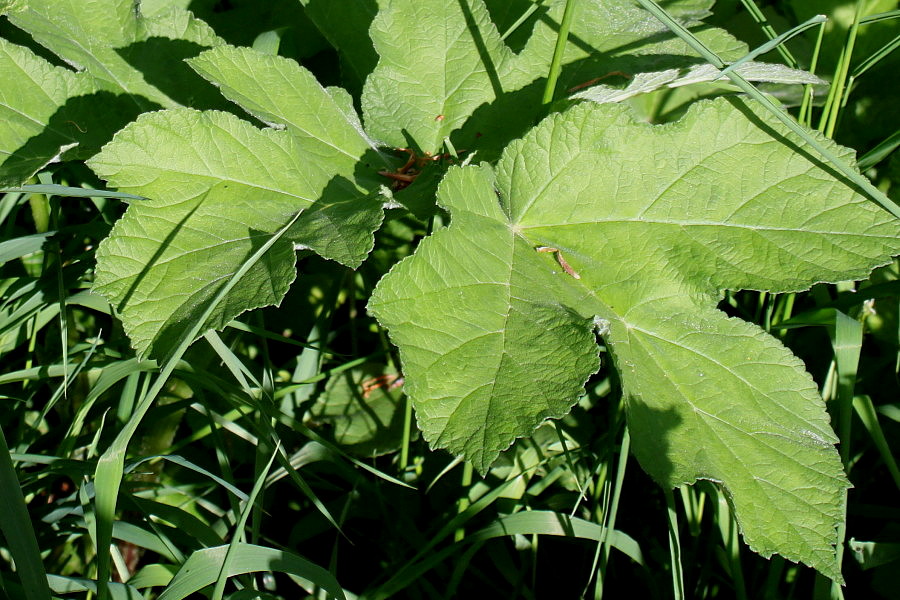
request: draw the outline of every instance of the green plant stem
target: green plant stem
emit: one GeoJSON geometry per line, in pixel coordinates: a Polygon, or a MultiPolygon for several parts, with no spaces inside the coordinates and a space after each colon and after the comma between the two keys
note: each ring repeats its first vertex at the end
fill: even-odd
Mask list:
{"type": "MultiPolygon", "coordinates": [[[[870,198],[896,217],[900,218],[900,208],[865,177],[823,144],[793,118],[780,106],[775,103],[739,74],[732,71],[726,75],[737,87],[759,102],[786,126],[812,147],[850,181],[868,194],[870,198]]],[[[690,32],[670,16],[654,0],[637,0],[645,9],[663,22],[670,30],[681,38],[705,59],[719,69],[725,68],[725,63],[690,32]]]]}
{"type": "MultiPolygon", "coordinates": [[[[763,12],[757,6],[753,0],[741,0],[742,4],[754,20],[760,27],[767,37],[771,40],[775,39],[777,36],[774,29],[769,23],[763,12]]],[[[777,49],[779,53],[785,61],[788,66],[796,68],[798,63],[797,61],[786,47],[778,44],[777,49]]]]}
{"type": "Polygon", "coordinates": [[[724,548],[729,560],[732,580],[737,600],[747,600],[748,597],[740,557],[740,542],[738,534],[738,525],[724,495],[720,492],[718,496],[718,508],[717,521],[724,548]]]}
{"type": "Polygon", "coordinates": [[[847,40],[841,52],[836,71],[819,127],[826,137],[832,138],[838,120],[838,116],[846,102],[845,91],[847,91],[846,85],[858,30],[864,0],[857,0],[853,22],[848,32],[847,40]]]}
{"type": "Polygon", "coordinates": [[[595,598],[601,598],[603,593],[603,584],[611,550],[608,538],[609,532],[615,530],[618,509],[624,482],[626,469],[630,452],[630,433],[627,424],[624,429],[616,472],[612,499],[605,525],[606,527],[601,544],[601,553],[599,565],[596,571],[598,575],[597,585],[595,589],[595,598]]]}
{"type": "Polygon", "coordinates": [[[405,471],[409,463],[409,448],[411,436],[412,418],[412,407],[411,400],[408,396],[404,394],[404,416],[401,451],[399,462],[400,472],[405,471]]]}
{"type": "MultiPolygon", "coordinates": [[[[465,462],[463,465],[463,471],[461,484],[463,496],[459,499],[457,507],[457,514],[460,515],[466,511],[470,505],[469,494],[472,482],[473,472],[473,467],[471,462],[465,462]]],[[[459,542],[463,540],[465,536],[465,529],[461,526],[454,531],[454,541],[459,542]]]]}
{"type": "MultiPolygon", "coordinates": [[[[814,89],[811,84],[807,84],[804,89],[804,93],[802,101],[798,111],[798,121],[807,127],[810,127],[812,122],[812,103],[814,95],[814,89]]],[[[809,71],[814,74],[816,70],[824,36],[825,26],[825,22],[820,25],[810,64],[809,71]]]]}
{"type": "Polygon", "coordinates": [[[672,489],[665,488],[664,491],[667,507],[668,528],[673,590],[673,598],[676,600],[684,600],[685,596],[682,565],[681,560],[681,548],[677,512],[672,489]]]}
{"type": "Polygon", "coordinates": [[[575,9],[576,0],[566,0],[566,3],[562,20],[560,26],[549,72],[542,100],[543,105],[547,106],[553,101],[558,80],[562,66],[562,61],[568,39],[568,36],[575,9]]]}

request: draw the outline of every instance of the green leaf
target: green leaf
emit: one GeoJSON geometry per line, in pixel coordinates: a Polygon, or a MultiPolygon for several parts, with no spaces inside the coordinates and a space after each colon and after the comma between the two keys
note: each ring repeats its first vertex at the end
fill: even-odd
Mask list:
{"type": "Polygon", "coordinates": [[[328,382],[324,392],[310,409],[310,413],[317,423],[327,423],[334,426],[334,440],[358,456],[377,456],[400,449],[403,433],[403,397],[402,390],[403,380],[401,376],[383,364],[370,362],[333,376],[328,382]]]}
{"type": "Polygon", "coordinates": [[[31,34],[34,39],[79,71],[85,71],[92,77],[96,89],[132,95],[135,102],[145,109],[161,106],[196,105],[193,101],[204,88],[180,61],[221,42],[210,28],[183,9],[174,7],[148,18],[142,16],[139,3],[116,0],[96,0],[89,2],[74,0],[0,0],[0,13],[6,14],[12,23],[31,34]]]}
{"type": "Polygon", "coordinates": [[[817,282],[861,278],[900,251],[898,222],[819,166],[785,127],[749,102],[723,99],[696,103],[679,122],[658,126],[638,122],[620,105],[580,106],[549,118],[506,149],[497,167],[454,167],[442,183],[438,202],[451,212],[452,223],[426,240],[379,283],[368,306],[400,348],[406,385],[427,441],[470,459],[482,474],[515,437],[529,434],[544,418],[561,415],[574,403],[598,362],[594,328],[603,336],[620,374],[637,458],[658,483],[672,487],[705,478],[721,483],[732,502],[748,545],[766,557],[774,553],[805,563],[840,581],[833,554],[846,484],[823,403],[803,365],[782,344],[755,326],[723,315],[716,307],[721,289],[802,290],[817,282]]]}
{"type": "MultiPolygon", "coordinates": [[[[226,573],[227,577],[256,572],[273,572],[286,573],[310,582],[328,593],[330,598],[345,599],[344,591],[330,572],[307,560],[290,552],[244,543],[236,543],[234,552],[226,573]]],[[[215,582],[224,563],[229,546],[225,545],[194,552],[181,568],[164,591],[159,596],[160,600],[181,600],[215,582]]]]}
{"type": "Polygon", "coordinates": [[[208,27],[185,10],[172,8],[149,19],[142,17],[135,3],[112,0],[74,2],[0,0],[0,12],[79,72],[52,66],[29,50],[0,39],[0,78],[4,83],[0,96],[0,118],[11,126],[0,130],[0,186],[19,185],[49,163],[63,159],[84,159],[93,155],[121,128],[145,110],[182,105],[217,108],[223,104],[214,89],[204,84],[181,60],[221,42],[208,27]]]}
{"type": "Polygon", "coordinates": [[[549,270],[528,271],[517,257],[535,253],[508,226],[494,195],[488,168],[453,170],[442,185],[438,203],[452,211],[454,227],[463,230],[440,230],[416,251],[417,260],[405,260],[382,279],[368,306],[381,322],[391,328],[391,337],[401,350],[408,395],[414,400],[420,429],[432,445],[465,455],[482,473],[515,438],[530,434],[544,418],[564,416],[574,403],[588,376],[598,369],[598,353],[590,322],[548,299],[566,292],[549,270]],[[454,206],[458,198],[470,197],[472,205],[454,206]],[[529,290],[543,289],[547,296],[535,298],[529,290]]]}
{"type": "Polygon", "coordinates": [[[419,152],[435,153],[442,147],[444,138],[461,126],[479,105],[494,100],[502,91],[499,71],[513,55],[504,45],[481,0],[444,1],[440,0],[425,0],[418,2],[391,2],[377,14],[371,25],[370,36],[380,59],[377,67],[366,81],[362,103],[367,129],[373,136],[394,147],[416,147],[419,152]]]}
{"type": "Polygon", "coordinates": [[[27,49],[10,43],[0,37],[0,79],[4,84],[0,89],[0,119],[5,124],[0,130],[0,186],[14,186],[24,181],[66,150],[77,145],[77,129],[73,123],[57,122],[50,126],[50,121],[69,97],[81,94],[90,89],[89,82],[83,77],[63,68],[53,66],[27,49]],[[46,129],[47,135],[38,137],[46,129]]]}
{"type": "MultiPolygon", "coordinates": [[[[324,167],[352,174],[363,154],[375,150],[375,145],[364,132],[352,106],[352,100],[341,88],[323,89],[310,72],[291,60],[277,56],[266,55],[248,48],[224,46],[206,52],[188,62],[197,73],[217,86],[225,97],[239,105],[261,121],[275,128],[287,128],[305,153],[313,154],[324,167]]],[[[361,173],[359,182],[368,185],[384,182],[375,177],[374,168],[389,164],[382,159],[381,164],[361,173]]]]}
{"type": "Polygon", "coordinates": [[[369,28],[380,6],[385,6],[388,0],[300,0],[306,15],[316,26],[322,34],[340,54],[343,80],[351,91],[358,92],[366,79],[376,66],[378,57],[369,36],[369,28]]]}
{"type": "Polygon", "coordinates": [[[186,325],[197,319],[215,293],[257,247],[301,209],[308,212],[240,282],[207,321],[208,328],[221,328],[244,310],[279,303],[295,276],[293,244],[301,244],[352,267],[359,264],[373,245],[372,233],[383,218],[379,200],[367,196],[347,177],[353,175],[333,168],[288,131],[260,130],[228,113],[175,110],[146,114],[120,132],[89,165],[113,186],[153,199],[134,203],[98,249],[95,289],[114,304],[139,354],[168,354],[186,325]]]}

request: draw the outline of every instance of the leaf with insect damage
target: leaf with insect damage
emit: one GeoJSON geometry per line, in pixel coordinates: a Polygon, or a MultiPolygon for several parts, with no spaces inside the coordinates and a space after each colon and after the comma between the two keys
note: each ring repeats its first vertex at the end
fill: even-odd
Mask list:
{"type": "Polygon", "coordinates": [[[660,484],[671,487],[705,479],[719,481],[732,501],[747,544],[766,557],[776,552],[840,580],[834,557],[846,483],[824,405],[802,363],[777,340],[755,326],[722,314],[716,307],[722,289],[800,291],[817,282],[861,278],[900,252],[899,222],[824,169],[780,123],[748,101],[721,99],[698,103],[678,122],[656,126],[637,121],[623,105],[584,105],[550,117],[505,150],[497,166],[453,168],[442,183],[438,202],[451,213],[451,225],[434,233],[380,282],[368,306],[400,349],[406,386],[425,438],[433,445],[467,457],[482,474],[515,438],[530,434],[545,418],[563,416],[583,391],[583,383],[599,367],[595,332],[602,334],[620,375],[635,452],[644,467],[660,484]]]}

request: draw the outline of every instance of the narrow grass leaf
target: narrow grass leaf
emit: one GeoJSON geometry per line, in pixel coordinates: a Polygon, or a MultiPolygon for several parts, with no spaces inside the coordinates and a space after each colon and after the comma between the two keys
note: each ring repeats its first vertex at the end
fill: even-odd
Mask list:
{"type": "Polygon", "coordinates": [[[25,600],[49,600],[50,594],[40,549],[32,523],[12,461],[4,433],[0,429],[0,531],[4,537],[21,582],[25,600]]]}
{"type": "Polygon", "coordinates": [[[123,502],[130,508],[134,508],[151,520],[155,518],[163,520],[192,538],[199,545],[210,547],[221,545],[223,541],[222,537],[215,529],[187,510],[167,504],[131,495],[123,498],[123,502]]]}
{"type": "Polygon", "coordinates": [[[243,538],[246,525],[250,515],[253,511],[256,500],[263,488],[267,476],[276,457],[281,449],[282,445],[278,444],[264,469],[260,471],[239,518],[232,535],[232,540],[223,558],[219,573],[216,580],[212,596],[212,600],[222,600],[225,585],[234,562],[239,540],[243,538]]]}
{"type": "MultiPolygon", "coordinates": [[[[260,400],[261,392],[261,386],[254,376],[237,356],[229,349],[215,332],[206,332],[205,337],[220,358],[241,386],[244,394],[258,408],[264,412],[263,405],[270,406],[269,402],[260,400]],[[249,378],[254,383],[255,389],[251,388],[245,380],[249,378]]],[[[334,527],[340,531],[340,527],[325,505],[317,496],[310,486],[300,475],[297,469],[291,468],[288,459],[283,452],[276,451],[275,456],[289,477],[334,527]]],[[[259,423],[264,439],[277,440],[277,433],[268,420],[262,419],[259,423]]]]}
{"type": "Polygon", "coordinates": [[[487,527],[467,535],[466,542],[477,542],[499,537],[517,535],[545,535],[580,538],[601,542],[605,539],[608,544],[620,551],[640,565],[645,563],[639,544],[624,532],[616,530],[610,531],[605,527],[589,521],[554,511],[538,510],[528,510],[499,518],[487,527]]]}
{"type": "MultiPolygon", "coordinates": [[[[55,575],[48,575],[47,577],[51,590],[56,594],[70,594],[80,592],[88,592],[93,594],[97,594],[97,586],[96,582],[88,579],[55,575]]],[[[134,587],[128,584],[118,583],[108,583],[109,590],[108,597],[112,600],[145,600],[144,596],[134,587]]]]}
{"type": "MultiPolygon", "coordinates": [[[[243,543],[236,543],[226,577],[257,572],[278,572],[297,576],[310,581],[321,588],[333,598],[342,600],[346,598],[343,590],[331,573],[315,564],[290,552],[243,543]]],[[[192,594],[214,583],[219,576],[229,544],[198,551],[192,554],[158,598],[158,600],[182,600],[192,594]]]]}
{"type": "Polygon", "coordinates": [[[162,587],[168,585],[179,568],[173,565],[153,564],[149,564],[144,566],[129,579],[129,585],[137,589],[156,587],[162,587]]]}
{"type": "Polygon", "coordinates": [[[874,166],[886,158],[900,146],[900,130],[897,130],[879,143],[873,148],[860,157],[858,165],[860,169],[864,171],[874,166]]]}
{"type": "Polygon", "coordinates": [[[867,394],[853,397],[853,407],[868,432],[896,486],[900,491],[900,470],[894,457],[894,453],[891,449],[880,423],[878,419],[878,415],[870,397],[867,394]]]}
{"type": "Polygon", "coordinates": [[[49,238],[56,235],[57,231],[48,231],[41,233],[28,235],[6,240],[0,242],[0,264],[6,263],[12,260],[18,259],[39,251],[45,246],[49,238]]]}
{"type": "Polygon", "coordinates": [[[90,189],[92,188],[75,187],[53,184],[35,184],[31,185],[25,185],[13,188],[0,189],[0,192],[15,192],[45,194],[49,196],[92,198],[113,198],[127,200],[146,200],[144,197],[117,191],[90,189]]]}
{"type": "Polygon", "coordinates": [[[152,386],[141,400],[131,417],[98,462],[94,480],[96,500],[98,576],[100,600],[106,600],[109,596],[108,582],[110,571],[110,555],[108,551],[112,535],[112,524],[114,520],[116,504],[124,470],[124,458],[129,443],[144,416],[169,379],[182,355],[201,332],[204,324],[217,306],[240,281],[290,229],[301,214],[297,213],[291,219],[245,260],[211,300],[198,320],[182,333],[179,343],[163,366],[152,386]]]}
{"type": "Polygon", "coordinates": [[[754,49],[745,56],[729,65],[718,74],[717,79],[720,78],[737,69],[742,65],[751,61],[757,57],[767,53],[797,35],[815,26],[825,22],[828,19],[823,15],[815,15],[814,17],[754,49]]]}
{"type": "Polygon", "coordinates": [[[207,477],[232,494],[242,502],[246,502],[248,498],[244,492],[215,474],[189,460],[177,455],[155,455],[151,456],[146,456],[125,466],[124,473],[127,474],[134,472],[139,466],[147,462],[159,460],[164,460],[198,473],[207,477]]]}
{"type": "Polygon", "coordinates": [[[674,500],[674,495],[671,489],[665,489],[664,492],[666,500],[667,510],[667,519],[669,539],[670,566],[672,582],[672,597],[676,600],[685,600],[685,590],[679,527],[678,513],[674,500]]]}

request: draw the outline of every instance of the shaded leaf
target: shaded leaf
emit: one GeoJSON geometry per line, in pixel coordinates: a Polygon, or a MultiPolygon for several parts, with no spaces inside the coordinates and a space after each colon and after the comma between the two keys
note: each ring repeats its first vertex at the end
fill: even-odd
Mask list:
{"type": "MultiPolygon", "coordinates": [[[[236,543],[232,558],[224,575],[229,578],[237,575],[262,571],[285,573],[296,576],[308,581],[328,592],[332,598],[345,598],[342,588],[331,573],[315,564],[290,552],[244,543],[236,543]]],[[[159,596],[160,600],[181,600],[215,582],[223,565],[228,545],[195,551],[183,565],[163,592],[159,596]]]]}
{"type": "Polygon", "coordinates": [[[328,423],[334,426],[334,438],[337,443],[362,456],[375,456],[396,450],[400,447],[403,431],[403,378],[382,364],[367,363],[359,367],[346,371],[335,376],[329,381],[324,392],[310,409],[311,414],[317,422],[328,423]]]}
{"type": "Polygon", "coordinates": [[[5,125],[0,131],[0,186],[14,186],[24,181],[51,161],[60,157],[63,152],[77,144],[77,128],[74,122],[61,129],[51,127],[38,147],[32,144],[26,148],[30,141],[47,128],[51,119],[69,97],[86,93],[90,90],[90,84],[86,79],[64,68],[53,66],[27,49],[0,38],[0,79],[5,83],[0,88],[0,119],[5,125]]]}
{"type": "Polygon", "coordinates": [[[205,48],[221,43],[209,27],[181,8],[172,7],[149,18],[142,17],[139,3],[105,0],[86,2],[75,0],[0,0],[0,12],[5,13],[12,23],[31,34],[35,40],[78,70],[87,72],[93,80],[96,89],[129,94],[143,109],[191,104],[191,100],[205,86],[197,86],[197,80],[181,62],[185,58],[195,55],[205,48]]]}
{"type": "Polygon", "coordinates": [[[79,72],[52,66],[25,48],[0,40],[0,78],[5,82],[0,97],[0,117],[12,126],[0,131],[0,185],[19,185],[51,161],[92,157],[113,134],[143,111],[166,106],[190,105],[202,107],[216,107],[222,104],[214,89],[204,84],[181,60],[221,42],[210,29],[183,9],[173,8],[161,12],[150,19],[142,17],[136,3],[111,0],[75,2],[0,0],[0,12],[79,72]]]}
{"type": "Polygon", "coordinates": [[[395,147],[414,147],[421,153],[437,153],[447,136],[462,125],[479,105],[490,102],[503,92],[500,78],[504,63],[513,55],[503,44],[481,0],[428,0],[419,2],[391,2],[375,16],[370,29],[371,39],[380,58],[377,67],[366,81],[362,103],[367,130],[376,138],[395,147]]]}
{"type": "Polygon", "coordinates": [[[338,52],[341,59],[342,80],[350,90],[357,94],[368,76],[375,67],[378,58],[369,35],[369,28],[380,7],[385,6],[388,0],[300,0],[306,15],[316,26],[321,33],[338,52]]]}

